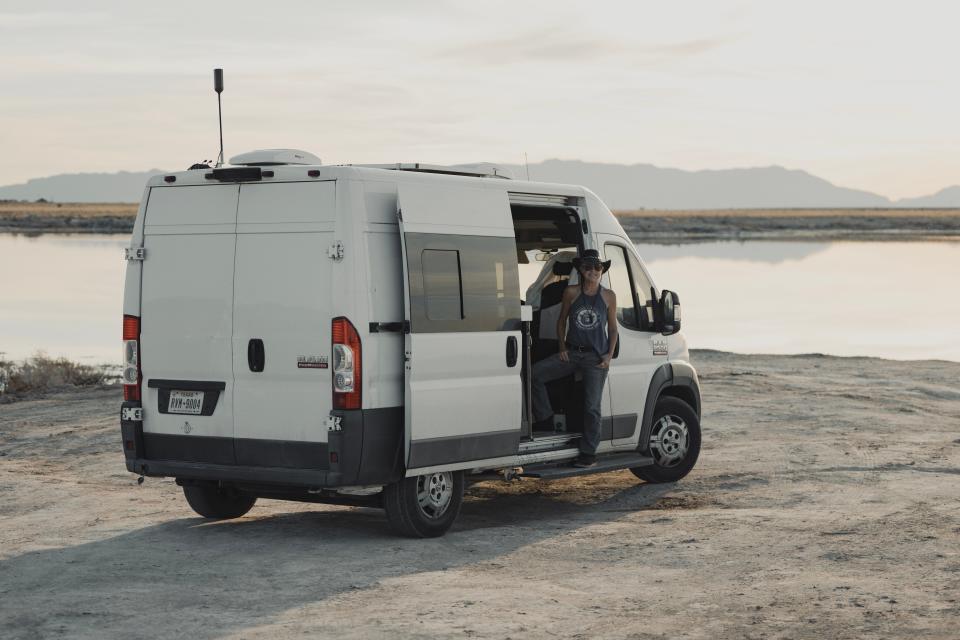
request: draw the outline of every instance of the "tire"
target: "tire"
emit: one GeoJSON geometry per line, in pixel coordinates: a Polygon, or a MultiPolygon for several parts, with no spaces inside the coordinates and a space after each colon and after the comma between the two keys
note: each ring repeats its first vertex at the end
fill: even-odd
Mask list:
{"type": "Polygon", "coordinates": [[[391,527],[396,533],[408,537],[419,538],[438,537],[444,535],[451,526],[459,514],[463,500],[464,484],[464,475],[462,471],[440,472],[405,478],[384,488],[383,503],[391,527]]]}
{"type": "Polygon", "coordinates": [[[256,501],[257,497],[237,493],[233,491],[223,489],[211,484],[212,485],[184,485],[183,490],[186,500],[194,511],[202,517],[213,519],[231,519],[243,516],[253,507],[256,501]]]}
{"type": "Polygon", "coordinates": [[[665,483],[678,481],[687,475],[695,466],[700,452],[701,440],[700,420],[691,406],[678,398],[666,396],[658,400],[654,413],[649,446],[649,453],[655,460],[654,465],[632,468],[631,472],[639,478],[649,483],[665,483]]]}

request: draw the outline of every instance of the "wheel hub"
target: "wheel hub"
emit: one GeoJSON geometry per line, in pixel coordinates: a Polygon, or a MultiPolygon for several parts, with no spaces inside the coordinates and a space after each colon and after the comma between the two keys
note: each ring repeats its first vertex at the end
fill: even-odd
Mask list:
{"type": "Polygon", "coordinates": [[[689,447],[689,432],[685,421],[678,416],[669,414],[662,417],[655,424],[651,434],[650,449],[658,465],[662,467],[672,467],[677,465],[686,457],[689,447]]]}
{"type": "Polygon", "coordinates": [[[437,472],[439,473],[428,474],[418,477],[417,492],[418,505],[422,513],[427,517],[433,519],[441,517],[446,511],[450,504],[453,494],[453,479],[452,472],[437,472]]]}

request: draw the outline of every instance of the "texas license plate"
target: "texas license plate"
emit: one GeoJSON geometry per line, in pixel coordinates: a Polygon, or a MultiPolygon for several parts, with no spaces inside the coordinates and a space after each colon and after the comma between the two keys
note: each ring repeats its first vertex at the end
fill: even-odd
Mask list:
{"type": "Polygon", "coordinates": [[[168,407],[168,413],[187,414],[200,415],[202,410],[204,395],[204,391],[189,391],[171,390],[170,393],[168,407]]]}

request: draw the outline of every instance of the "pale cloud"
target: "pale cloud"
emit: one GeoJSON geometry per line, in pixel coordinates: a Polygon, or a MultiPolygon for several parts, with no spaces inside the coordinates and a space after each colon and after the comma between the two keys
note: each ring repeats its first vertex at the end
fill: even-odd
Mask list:
{"type": "Polygon", "coordinates": [[[858,1],[808,0],[664,3],[652,0],[593,0],[588,4],[506,0],[331,3],[297,0],[273,7],[260,1],[234,0],[228,5],[169,0],[161,5],[87,0],[83,4],[52,0],[6,1],[0,22],[0,147],[17,149],[17,161],[3,166],[3,183],[60,172],[177,167],[208,155],[216,134],[216,102],[211,83],[212,67],[225,67],[224,121],[228,155],[257,147],[293,146],[311,150],[328,161],[517,162],[526,150],[531,162],[554,157],[696,169],[775,164],[802,168],[837,183],[894,197],[918,195],[960,181],[960,128],[955,123],[960,91],[941,74],[945,64],[960,57],[954,26],[960,19],[960,5],[926,0],[896,6],[858,1]]]}
{"type": "Polygon", "coordinates": [[[435,54],[436,59],[451,60],[474,64],[501,64],[505,62],[534,62],[561,65],[572,62],[585,63],[621,56],[629,60],[683,57],[704,54],[731,41],[731,38],[718,37],[649,44],[643,44],[601,34],[587,34],[584,30],[567,27],[554,27],[527,31],[510,36],[479,40],[437,50],[435,54]]]}
{"type": "Polygon", "coordinates": [[[20,13],[6,12],[0,13],[0,30],[11,29],[35,29],[39,30],[53,28],[72,28],[101,22],[108,17],[106,13],[80,11],[76,12],[62,11],[40,11],[38,12],[24,12],[20,13]]]}

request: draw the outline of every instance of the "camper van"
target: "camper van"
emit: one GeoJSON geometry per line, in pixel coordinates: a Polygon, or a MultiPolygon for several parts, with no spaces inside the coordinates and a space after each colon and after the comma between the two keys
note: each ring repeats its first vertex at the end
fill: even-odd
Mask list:
{"type": "Polygon", "coordinates": [[[699,455],[701,402],[698,380],[682,333],[679,296],[657,288],[630,238],[600,199],[584,187],[507,179],[497,168],[414,164],[325,166],[313,155],[301,151],[268,150],[242,154],[223,167],[205,167],[151,178],[145,189],[128,249],[123,310],[124,384],[121,425],[126,468],[141,477],[175,477],[192,509],[206,518],[237,518],[248,512],[258,498],[381,507],[397,533],[418,538],[443,535],[459,514],[465,487],[476,480],[530,478],[545,480],[624,469],[651,483],[678,481],[692,469],[699,455]],[[547,385],[556,418],[547,430],[531,417],[531,367],[558,351],[557,321],[563,289],[578,279],[570,259],[585,249],[595,249],[612,264],[601,283],[616,293],[619,342],[602,395],[602,439],[594,468],[573,468],[583,421],[582,382],[574,375],[547,385]]]}

